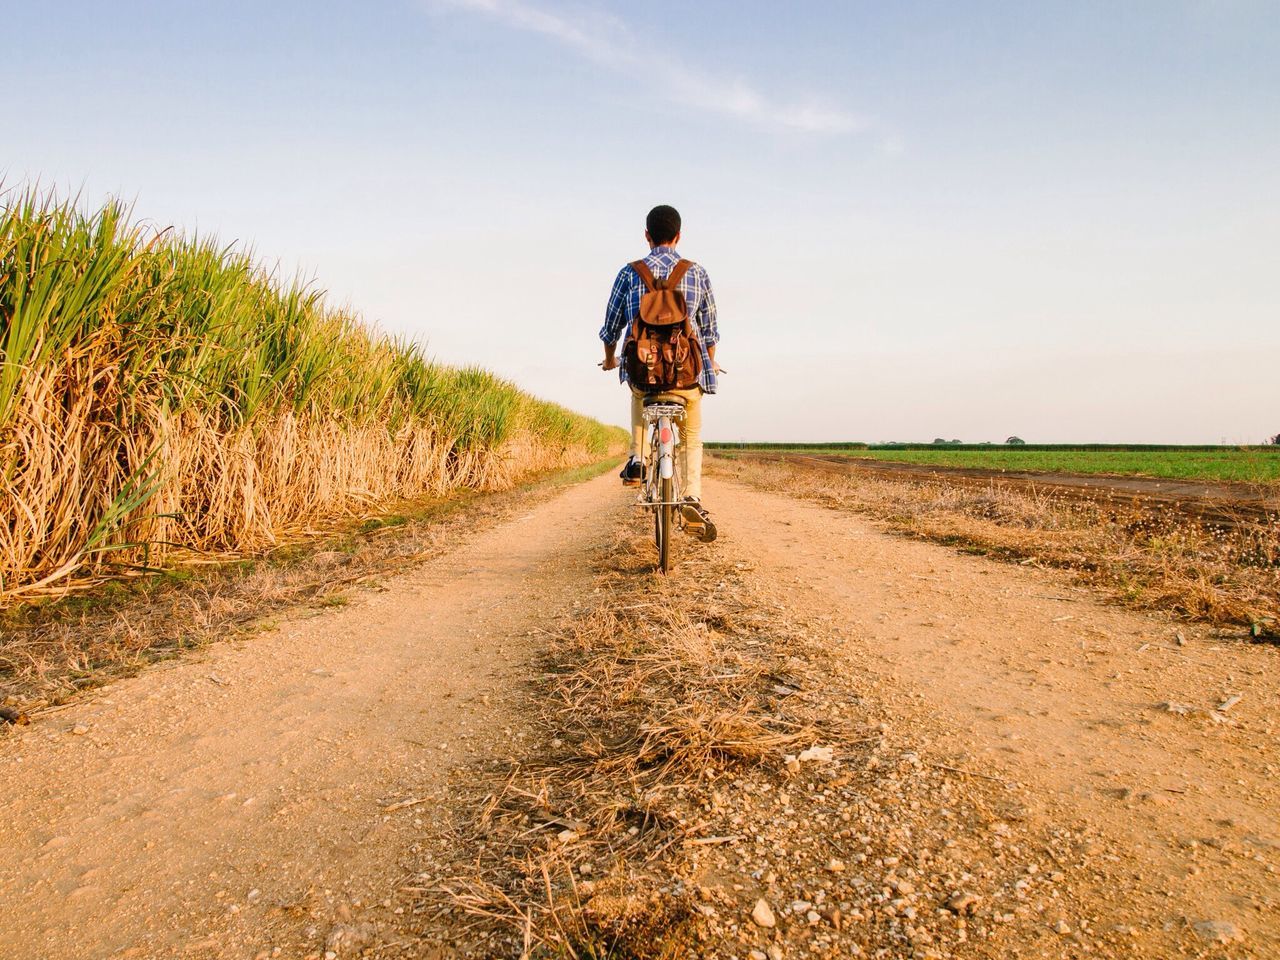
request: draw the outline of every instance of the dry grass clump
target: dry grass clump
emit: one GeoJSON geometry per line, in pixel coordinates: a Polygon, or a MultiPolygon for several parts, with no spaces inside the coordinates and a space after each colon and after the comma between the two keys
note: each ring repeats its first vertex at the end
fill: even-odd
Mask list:
{"type": "Polygon", "coordinates": [[[1019,561],[1031,561],[1072,571],[1081,581],[1103,588],[1127,604],[1168,609],[1207,622],[1250,626],[1259,638],[1274,630],[1280,603],[1280,516],[1241,516],[1229,522],[1205,519],[1188,512],[1129,498],[1061,496],[993,480],[988,485],[952,484],[935,479],[899,480],[870,475],[840,473],[798,465],[714,458],[714,470],[732,478],[836,508],[857,511],[887,522],[901,532],[1019,561]]]}
{"type": "MultiPolygon", "coordinates": [[[[598,583],[599,602],[574,619],[552,643],[536,693],[536,729],[545,751],[494,774],[491,791],[475,821],[461,827],[457,849],[472,852],[434,891],[435,917],[452,914],[448,938],[458,937],[458,923],[486,947],[475,955],[495,955],[497,942],[529,956],[536,949],[571,957],[661,958],[673,956],[699,936],[701,914],[676,874],[684,849],[722,841],[706,835],[700,806],[722,779],[748,769],[781,769],[784,754],[797,752],[830,732],[830,720],[803,698],[787,698],[802,662],[787,655],[801,644],[713,553],[681,559],[680,572],[668,578],[652,575],[652,543],[622,538],[610,551],[598,583]]],[[[439,928],[429,925],[424,934],[439,936],[439,928]]]]}
{"type": "Polygon", "coordinates": [[[30,192],[0,194],[0,469],[0,603],[37,595],[74,577],[102,577],[169,558],[260,551],[305,532],[318,522],[348,516],[389,500],[442,494],[456,488],[500,490],[536,472],[590,463],[626,441],[623,432],[534,398],[482,369],[452,369],[429,360],[415,345],[378,334],[349,312],[333,308],[308,284],[284,281],[256,263],[251,253],[131,222],[129,210],[114,201],[91,213],[57,197],[30,192]]]}
{"type": "Polygon", "coordinates": [[[470,809],[421,856],[408,888],[415,943],[405,956],[613,958],[623,960],[739,956],[1005,956],[1037,926],[1040,909],[1062,909],[1073,895],[1060,873],[1027,905],[1028,860],[1047,855],[1059,865],[1083,862],[1082,833],[1028,819],[1023,787],[969,769],[973,759],[945,743],[929,754],[895,734],[875,678],[849,665],[848,650],[822,615],[794,621],[773,587],[727,557],[725,543],[681,552],[679,568],[669,578],[652,575],[653,545],[647,538],[623,538],[605,555],[593,598],[552,641],[530,699],[532,750],[513,762],[460,774],[458,791],[475,796],[470,809]],[[776,922],[765,926],[751,919],[760,899],[769,904],[776,922]]]}

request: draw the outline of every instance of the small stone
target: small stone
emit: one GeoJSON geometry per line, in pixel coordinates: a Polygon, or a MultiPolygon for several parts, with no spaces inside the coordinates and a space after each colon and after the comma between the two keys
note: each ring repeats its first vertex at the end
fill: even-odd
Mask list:
{"type": "Polygon", "coordinates": [[[76,724],[70,731],[73,735],[82,736],[89,732],[89,728],[82,724],[76,724]]]}
{"type": "Polygon", "coordinates": [[[372,923],[364,922],[357,924],[339,923],[330,930],[325,940],[326,957],[349,956],[357,956],[374,942],[376,935],[376,929],[372,923]]]}
{"type": "Polygon", "coordinates": [[[1236,925],[1228,921],[1216,920],[1207,920],[1194,923],[1194,930],[1201,938],[1211,943],[1220,943],[1225,944],[1244,941],[1244,934],[1236,925]]]}
{"type": "Polygon", "coordinates": [[[832,762],[834,758],[833,748],[826,746],[818,746],[816,745],[801,751],[797,758],[801,762],[816,762],[825,763],[832,762]]]}
{"type": "Polygon", "coordinates": [[[769,947],[767,952],[768,960],[783,960],[784,955],[781,946],[773,945],[769,947]]]}
{"type": "Polygon", "coordinates": [[[816,911],[811,909],[805,915],[808,923],[812,925],[820,922],[822,918],[820,914],[816,911]]]}
{"type": "Polygon", "coordinates": [[[840,859],[832,858],[827,864],[826,868],[829,872],[840,873],[845,870],[845,864],[840,859]]]}
{"type": "Polygon", "coordinates": [[[836,931],[841,931],[843,927],[843,912],[838,908],[834,908],[827,912],[827,919],[836,931]]]}
{"type": "Polygon", "coordinates": [[[762,928],[773,928],[776,924],[776,919],[773,911],[769,904],[764,898],[759,898],[755,904],[751,914],[752,921],[762,928]]]}
{"type": "Polygon", "coordinates": [[[900,895],[905,896],[915,892],[915,885],[909,881],[899,879],[891,882],[890,887],[900,895]]]}
{"type": "Polygon", "coordinates": [[[1055,932],[1060,935],[1066,935],[1071,933],[1071,927],[1063,920],[1058,920],[1054,927],[1055,932]]]}
{"type": "Polygon", "coordinates": [[[783,757],[784,768],[789,775],[797,775],[800,771],[800,763],[796,756],[789,754],[783,757]]]}
{"type": "Polygon", "coordinates": [[[750,960],[767,960],[767,956],[762,950],[754,949],[750,951],[749,956],[750,960]]]}
{"type": "Polygon", "coordinates": [[[557,833],[557,839],[562,843],[568,844],[575,842],[578,838],[578,833],[572,829],[567,828],[557,833]]]}
{"type": "Polygon", "coordinates": [[[965,891],[957,891],[946,902],[946,908],[959,915],[973,914],[976,910],[981,901],[981,897],[973,893],[965,891]]]}

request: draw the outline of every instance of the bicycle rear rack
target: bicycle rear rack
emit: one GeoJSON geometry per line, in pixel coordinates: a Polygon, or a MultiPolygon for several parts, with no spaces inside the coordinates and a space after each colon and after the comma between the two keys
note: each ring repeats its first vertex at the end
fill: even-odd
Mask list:
{"type": "Polygon", "coordinates": [[[654,403],[644,406],[643,411],[644,418],[648,423],[665,416],[677,420],[683,419],[685,412],[685,405],[674,403],[654,403]]]}

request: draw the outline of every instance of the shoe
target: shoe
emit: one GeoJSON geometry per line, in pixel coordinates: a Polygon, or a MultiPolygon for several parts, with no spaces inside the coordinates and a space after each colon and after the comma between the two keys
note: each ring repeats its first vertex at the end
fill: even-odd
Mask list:
{"type": "Polygon", "coordinates": [[[642,462],[638,458],[630,457],[625,465],[619,475],[621,478],[624,486],[636,486],[642,484],[644,471],[642,462]]]}
{"type": "Polygon", "coordinates": [[[680,506],[681,516],[688,531],[702,542],[707,543],[715,541],[717,533],[716,526],[705,509],[698,500],[690,499],[680,506]]]}

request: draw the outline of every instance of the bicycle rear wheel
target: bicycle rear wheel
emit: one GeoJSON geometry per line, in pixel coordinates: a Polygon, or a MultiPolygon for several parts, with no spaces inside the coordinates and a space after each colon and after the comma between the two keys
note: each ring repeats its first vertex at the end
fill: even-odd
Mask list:
{"type": "Polygon", "coordinates": [[[673,491],[673,481],[669,478],[660,479],[658,487],[661,504],[655,508],[655,537],[659,558],[659,570],[665,574],[671,570],[671,550],[672,528],[674,524],[673,491]]]}

